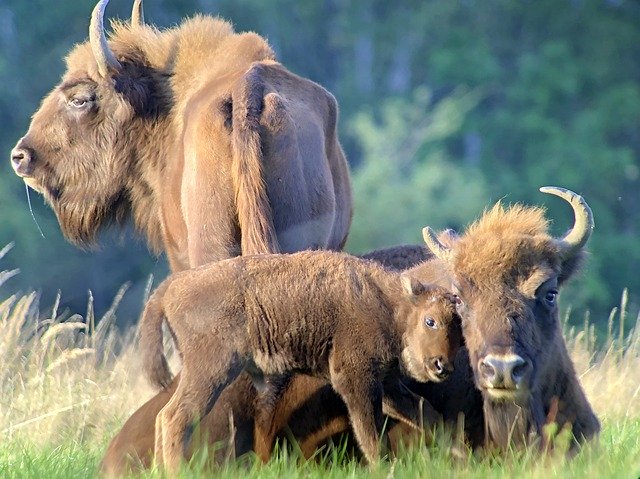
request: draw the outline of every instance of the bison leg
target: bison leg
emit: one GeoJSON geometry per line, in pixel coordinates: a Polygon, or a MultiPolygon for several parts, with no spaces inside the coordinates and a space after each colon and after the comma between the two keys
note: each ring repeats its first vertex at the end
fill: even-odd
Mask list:
{"type": "Polygon", "coordinates": [[[418,434],[413,434],[409,433],[407,439],[412,440],[420,437],[422,433],[428,434],[432,427],[442,421],[442,417],[427,400],[412,392],[397,379],[394,379],[384,383],[383,413],[411,428],[397,428],[396,432],[405,431],[412,431],[418,434]]]}
{"type": "Polygon", "coordinates": [[[335,361],[331,361],[330,372],[330,377],[332,385],[336,391],[343,399],[347,407],[351,421],[352,427],[358,443],[369,464],[374,465],[380,460],[380,434],[383,428],[383,419],[382,406],[383,388],[381,383],[372,372],[372,367],[358,368],[344,364],[338,366],[335,361]]]}
{"type": "Polygon", "coordinates": [[[279,376],[263,377],[261,381],[262,387],[258,388],[259,392],[257,400],[254,430],[254,451],[264,464],[268,462],[274,445],[277,432],[285,425],[276,420],[276,408],[293,377],[290,375],[279,376]]]}
{"type": "Polygon", "coordinates": [[[224,388],[237,378],[245,365],[234,355],[227,355],[223,353],[216,359],[217,365],[211,368],[194,361],[196,367],[189,367],[192,363],[186,356],[178,388],[168,403],[160,412],[156,421],[156,461],[171,471],[176,472],[182,459],[186,456],[193,427],[202,417],[209,413],[224,388]]]}

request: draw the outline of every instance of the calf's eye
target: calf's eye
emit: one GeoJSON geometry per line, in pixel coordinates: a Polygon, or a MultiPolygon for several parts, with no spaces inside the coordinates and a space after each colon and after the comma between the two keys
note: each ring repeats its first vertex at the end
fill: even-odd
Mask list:
{"type": "Polygon", "coordinates": [[[545,301],[547,305],[551,306],[555,305],[556,299],[557,299],[558,291],[554,289],[548,291],[545,295],[545,301]]]}
{"type": "Polygon", "coordinates": [[[436,329],[436,323],[434,319],[430,317],[426,317],[424,321],[426,326],[429,328],[434,329],[436,329]]]}

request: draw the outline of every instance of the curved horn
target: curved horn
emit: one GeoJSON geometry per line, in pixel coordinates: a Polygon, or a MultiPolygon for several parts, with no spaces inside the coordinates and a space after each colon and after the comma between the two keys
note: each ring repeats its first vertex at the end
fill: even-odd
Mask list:
{"type": "Polygon", "coordinates": [[[548,186],[539,188],[541,192],[554,195],[559,197],[570,203],[575,215],[574,226],[560,241],[566,246],[561,255],[565,258],[572,256],[585,246],[595,225],[592,211],[584,199],[579,195],[571,191],[564,188],[548,186]]]}
{"type": "Polygon", "coordinates": [[[144,19],[143,0],[134,0],[131,16],[131,25],[144,26],[144,19]]]}
{"type": "Polygon", "coordinates": [[[427,246],[432,253],[439,259],[445,261],[449,261],[452,256],[452,251],[440,242],[437,237],[433,230],[429,226],[425,226],[422,231],[424,240],[427,246]]]}
{"type": "Polygon", "coordinates": [[[109,0],[100,0],[93,10],[89,30],[89,37],[91,46],[98,68],[100,75],[104,77],[108,74],[109,70],[118,71],[121,67],[108,45],[104,31],[103,19],[104,15],[104,11],[109,0]]]}

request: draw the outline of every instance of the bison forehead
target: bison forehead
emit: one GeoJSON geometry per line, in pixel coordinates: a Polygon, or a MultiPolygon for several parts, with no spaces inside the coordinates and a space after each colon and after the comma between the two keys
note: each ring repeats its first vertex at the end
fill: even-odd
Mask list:
{"type": "Polygon", "coordinates": [[[456,276],[463,278],[477,285],[502,283],[506,282],[516,284],[542,264],[557,271],[559,267],[558,248],[557,242],[548,234],[548,222],[544,215],[545,210],[538,207],[530,207],[518,204],[506,208],[499,202],[470,226],[454,247],[453,268],[456,276]]]}
{"type": "Polygon", "coordinates": [[[459,243],[454,260],[454,270],[457,277],[462,278],[477,286],[503,284],[507,286],[517,286],[541,269],[559,272],[560,266],[559,250],[556,242],[548,235],[529,236],[518,234],[505,235],[483,234],[472,238],[467,238],[459,243]]]}

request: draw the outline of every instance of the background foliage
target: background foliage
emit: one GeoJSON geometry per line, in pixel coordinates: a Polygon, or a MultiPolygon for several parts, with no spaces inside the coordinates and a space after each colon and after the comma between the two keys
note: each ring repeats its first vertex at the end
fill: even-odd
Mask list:
{"type": "MultiPolygon", "coordinates": [[[[238,30],[253,30],[267,37],[287,67],[328,87],[341,104],[341,138],[353,168],[356,209],[348,250],[359,251],[401,242],[419,242],[422,225],[461,228],[497,199],[548,204],[556,235],[570,226],[570,212],[564,203],[536,192],[539,186],[550,184],[568,187],[586,196],[594,211],[597,226],[590,247],[592,255],[584,277],[566,296],[576,310],[594,310],[593,318],[605,318],[625,286],[630,288],[629,312],[637,314],[640,290],[640,178],[640,3],[633,0],[467,0],[461,1],[387,0],[146,0],[146,20],[162,27],[178,23],[182,17],[197,12],[216,13],[234,22],[238,30]]],[[[0,163],[0,245],[15,240],[16,246],[9,260],[23,271],[11,283],[42,291],[41,305],[51,304],[58,288],[67,304],[77,311],[85,304],[87,288],[93,289],[98,314],[105,311],[123,281],[134,283],[123,299],[123,317],[136,318],[148,273],[165,274],[166,265],[146,253],[145,246],[125,233],[108,234],[100,251],[83,253],[64,243],[52,212],[33,194],[35,215],[47,238],[42,240],[28,210],[24,189],[6,161],[0,163]]],[[[0,149],[6,156],[25,129],[41,97],[56,83],[63,69],[62,58],[74,42],[84,41],[94,0],[0,0],[0,149]]],[[[112,0],[106,14],[127,18],[131,0],[112,0]]]]}

